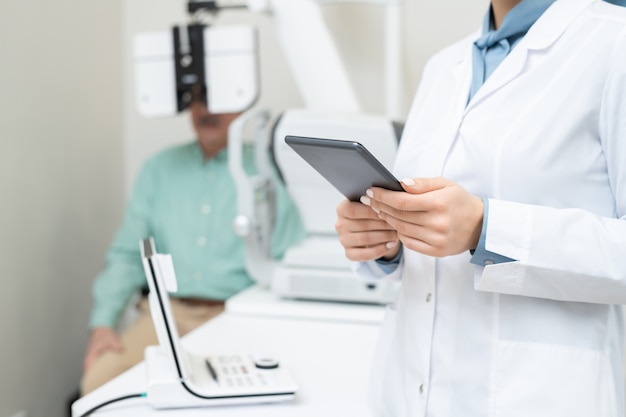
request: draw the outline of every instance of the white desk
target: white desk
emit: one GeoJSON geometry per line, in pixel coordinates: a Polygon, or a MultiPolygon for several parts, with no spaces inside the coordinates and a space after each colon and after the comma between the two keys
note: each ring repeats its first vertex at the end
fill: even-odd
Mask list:
{"type": "Polygon", "coordinates": [[[317,301],[287,299],[279,297],[265,288],[255,285],[230,298],[226,303],[226,311],[233,314],[284,318],[326,320],[349,323],[362,323],[378,325],[382,322],[386,306],[380,305],[372,305],[352,303],[327,302],[317,301]]]}
{"type": "MultiPolygon", "coordinates": [[[[182,342],[185,348],[195,353],[219,352],[262,352],[275,355],[293,375],[299,386],[295,399],[284,403],[167,410],[156,410],[147,404],[145,399],[126,400],[103,408],[93,415],[124,417],[153,416],[161,417],[172,416],[256,417],[302,417],[369,416],[367,393],[370,365],[378,333],[378,325],[312,320],[296,320],[284,318],[262,318],[226,312],[207,323],[184,338],[182,342]]],[[[145,364],[141,363],[95,391],[75,402],[72,407],[73,416],[77,417],[95,405],[115,397],[145,391],[145,364]]]]}

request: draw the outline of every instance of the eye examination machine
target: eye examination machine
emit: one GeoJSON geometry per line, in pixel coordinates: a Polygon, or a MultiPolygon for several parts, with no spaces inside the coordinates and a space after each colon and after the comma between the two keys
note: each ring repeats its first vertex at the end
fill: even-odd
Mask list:
{"type": "Polygon", "coordinates": [[[393,302],[399,282],[366,282],[354,273],[334,230],[336,206],[344,197],[283,141],[287,135],[354,140],[363,144],[387,167],[392,166],[403,125],[393,121],[398,94],[399,0],[376,1],[386,7],[386,86],[388,115],[372,115],[362,113],[344,67],[325,24],[318,4],[312,0],[250,0],[241,4],[198,1],[188,1],[190,24],[167,31],[137,34],[134,44],[136,107],[144,117],[163,117],[172,116],[186,109],[193,98],[200,97],[212,113],[244,112],[229,128],[229,167],[237,188],[238,215],[233,226],[246,243],[246,265],[253,279],[279,296],[287,298],[379,304],[393,302]],[[252,107],[260,92],[257,37],[255,29],[247,25],[212,26],[204,19],[220,10],[235,8],[271,15],[280,43],[305,105],[303,109],[288,109],[278,115],[252,107]],[[274,220],[274,194],[277,180],[282,180],[300,212],[307,234],[303,243],[288,250],[281,262],[272,260],[269,249],[274,220]],[[244,171],[242,146],[254,141],[258,174],[250,175],[244,171]],[[273,161],[280,178],[276,178],[273,161]]]}
{"type": "Polygon", "coordinates": [[[353,272],[351,263],[346,257],[335,230],[336,207],[345,197],[283,141],[289,135],[355,139],[364,144],[386,167],[391,165],[396,151],[400,126],[383,117],[355,114],[322,112],[304,109],[285,111],[270,130],[268,114],[264,111],[248,112],[231,124],[229,143],[231,171],[237,187],[239,215],[235,220],[235,231],[246,240],[246,259],[250,274],[258,283],[268,286],[278,296],[290,298],[381,304],[387,304],[394,300],[399,283],[394,281],[366,282],[353,272]],[[287,250],[280,262],[272,260],[269,254],[273,207],[274,176],[265,149],[270,149],[279,173],[300,213],[307,235],[303,242],[287,250]],[[255,117],[262,122],[256,140],[258,175],[249,176],[242,167],[242,154],[240,150],[244,140],[241,133],[244,125],[255,117]],[[262,132],[273,131],[273,136],[262,132]]]}
{"type": "Polygon", "coordinates": [[[253,27],[244,25],[235,25],[224,27],[210,27],[196,22],[187,26],[175,27],[171,32],[167,31],[140,34],[135,36],[134,43],[136,103],[138,112],[145,117],[162,117],[171,116],[183,111],[188,107],[194,97],[199,97],[213,113],[230,113],[243,111],[251,106],[257,98],[259,90],[257,61],[256,32],[253,27]]]}

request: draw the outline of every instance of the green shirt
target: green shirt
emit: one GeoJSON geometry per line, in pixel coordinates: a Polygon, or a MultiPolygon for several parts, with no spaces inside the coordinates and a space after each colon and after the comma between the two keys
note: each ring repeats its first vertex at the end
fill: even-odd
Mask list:
{"type": "MultiPolygon", "coordinates": [[[[157,252],[172,254],[178,285],[177,296],[216,299],[225,299],[253,284],[245,269],[244,240],[233,232],[233,220],[237,214],[236,188],[228,168],[227,149],[206,161],[197,141],[162,151],[147,161],[138,175],[122,224],[107,254],[106,267],[98,276],[93,287],[94,306],[89,327],[114,326],[133,295],[146,285],[139,247],[140,240],[153,235],[157,252]]],[[[280,258],[288,247],[300,241],[305,234],[298,212],[283,186],[279,183],[277,191],[277,219],[272,238],[272,257],[280,258]]],[[[255,172],[253,148],[249,147],[244,150],[245,170],[250,173],[255,172]]]]}

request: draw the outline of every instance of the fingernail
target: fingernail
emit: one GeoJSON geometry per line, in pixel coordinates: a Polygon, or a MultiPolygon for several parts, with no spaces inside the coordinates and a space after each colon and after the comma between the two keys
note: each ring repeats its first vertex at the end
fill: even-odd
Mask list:
{"type": "Polygon", "coordinates": [[[397,246],[398,242],[399,241],[393,241],[386,243],[386,247],[387,249],[391,249],[397,246]]]}
{"type": "Polygon", "coordinates": [[[365,205],[368,206],[372,205],[371,204],[371,201],[369,197],[365,196],[361,196],[360,198],[360,202],[365,205]]]}
{"type": "Polygon", "coordinates": [[[374,196],[373,191],[371,189],[367,189],[366,192],[367,196],[369,196],[371,198],[375,197],[374,196]]]}
{"type": "Polygon", "coordinates": [[[376,207],[370,206],[372,209],[376,214],[380,214],[380,209],[379,209],[376,207]]]}
{"type": "Polygon", "coordinates": [[[408,186],[414,186],[416,185],[415,181],[411,178],[405,178],[401,180],[402,183],[408,186]]]}

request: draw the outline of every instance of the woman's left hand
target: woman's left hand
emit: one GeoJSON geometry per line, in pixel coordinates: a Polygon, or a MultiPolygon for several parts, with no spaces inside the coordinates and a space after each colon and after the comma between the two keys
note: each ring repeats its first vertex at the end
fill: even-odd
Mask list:
{"type": "Polygon", "coordinates": [[[367,190],[368,202],[371,208],[384,220],[397,231],[398,237],[405,247],[426,255],[441,257],[457,254],[470,249],[475,249],[481,233],[484,205],[482,199],[473,195],[456,183],[440,177],[430,178],[405,179],[400,182],[407,193],[399,193],[375,187],[367,190]]]}

